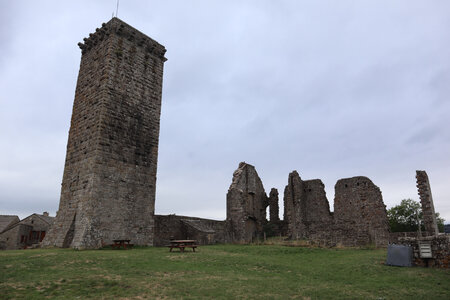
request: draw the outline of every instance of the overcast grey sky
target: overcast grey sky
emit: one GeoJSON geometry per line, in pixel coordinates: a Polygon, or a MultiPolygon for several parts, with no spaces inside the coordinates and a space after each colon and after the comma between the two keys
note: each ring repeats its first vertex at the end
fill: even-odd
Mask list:
{"type": "MultiPolygon", "coordinates": [[[[436,211],[450,222],[450,55],[450,1],[262,1],[139,1],[121,0],[118,17],[167,47],[164,77],[157,188],[156,212],[224,219],[226,214],[226,193],[239,162],[245,161],[255,166],[268,193],[273,186],[279,190],[281,203],[289,172],[296,169],[303,179],[322,178],[332,209],[335,183],[338,179],[361,175],[369,177],[382,190],[384,201],[388,208],[407,198],[419,200],[415,184],[415,169],[426,170],[430,178],[436,211]]],[[[76,44],[111,18],[117,1],[0,1],[0,214],[15,214],[24,217],[34,212],[48,211],[54,216],[58,205],[70,119],[81,53],[76,44]]]]}

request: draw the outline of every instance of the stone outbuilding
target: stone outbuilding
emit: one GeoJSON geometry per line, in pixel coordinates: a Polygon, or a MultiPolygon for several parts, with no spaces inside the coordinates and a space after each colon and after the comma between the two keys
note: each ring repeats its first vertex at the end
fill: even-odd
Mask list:
{"type": "Polygon", "coordinates": [[[11,250],[16,249],[25,249],[39,244],[43,239],[53,223],[54,217],[50,217],[48,213],[44,211],[43,215],[34,213],[26,218],[11,225],[0,233],[0,245],[1,249],[11,250]]]}

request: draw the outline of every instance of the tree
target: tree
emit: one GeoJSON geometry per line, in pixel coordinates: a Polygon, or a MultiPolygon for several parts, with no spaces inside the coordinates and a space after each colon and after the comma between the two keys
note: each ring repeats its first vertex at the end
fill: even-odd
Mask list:
{"type": "MultiPolygon", "coordinates": [[[[422,220],[422,209],[420,203],[411,199],[403,199],[400,204],[391,208],[387,211],[391,232],[407,232],[418,231],[420,223],[421,230],[424,230],[424,226],[422,220]]],[[[436,218],[439,232],[444,232],[444,219],[439,217],[439,213],[436,213],[436,218]]]]}

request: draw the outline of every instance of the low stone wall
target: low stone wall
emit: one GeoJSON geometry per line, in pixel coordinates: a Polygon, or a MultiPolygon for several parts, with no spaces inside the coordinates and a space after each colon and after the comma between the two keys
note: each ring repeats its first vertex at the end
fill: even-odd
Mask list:
{"type": "Polygon", "coordinates": [[[154,246],[164,246],[169,244],[170,240],[177,239],[191,239],[196,240],[198,244],[202,245],[232,242],[228,233],[226,221],[221,221],[192,217],[172,215],[155,215],[155,227],[154,246]]]}
{"type": "Polygon", "coordinates": [[[417,238],[419,237],[419,233],[417,232],[391,232],[389,235],[389,242],[390,244],[394,243],[395,244],[399,243],[399,239],[404,238],[417,238]]]}
{"type": "Polygon", "coordinates": [[[423,237],[419,238],[399,237],[399,243],[411,246],[413,250],[413,262],[415,266],[429,267],[446,268],[450,268],[450,235],[442,234],[438,236],[423,237]],[[421,258],[420,255],[419,244],[422,242],[429,242],[431,245],[432,254],[432,258],[421,258]]]}

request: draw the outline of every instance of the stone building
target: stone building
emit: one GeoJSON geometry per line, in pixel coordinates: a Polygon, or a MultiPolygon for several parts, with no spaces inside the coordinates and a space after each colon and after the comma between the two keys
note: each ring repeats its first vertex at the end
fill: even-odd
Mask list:
{"type": "Polygon", "coordinates": [[[9,250],[14,249],[22,249],[34,246],[39,244],[44,238],[49,229],[53,225],[54,218],[49,216],[49,215],[46,211],[42,214],[33,214],[18,222],[16,222],[5,229],[0,233],[0,241],[2,244],[1,248],[9,250]]]}
{"type": "Polygon", "coordinates": [[[43,245],[48,246],[84,248],[97,248],[110,243],[115,239],[128,238],[138,245],[153,245],[154,233],[154,210],[161,103],[164,56],[166,49],[155,41],[117,18],[113,18],[79,44],[82,54],[74,102],[66,156],[59,208],[54,225],[44,240],[43,245]]]}
{"type": "Polygon", "coordinates": [[[2,239],[2,232],[6,230],[12,226],[20,221],[19,217],[15,215],[0,215],[0,250],[3,250],[7,248],[6,241],[7,243],[6,237],[3,237],[2,239]]]}
{"type": "Polygon", "coordinates": [[[267,222],[266,215],[266,209],[268,205],[268,199],[263,186],[262,182],[257,173],[255,167],[244,162],[241,162],[237,170],[234,172],[232,181],[227,194],[227,221],[229,230],[233,241],[238,242],[250,242],[255,239],[262,237],[263,231],[263,225],[267,222]]]}

